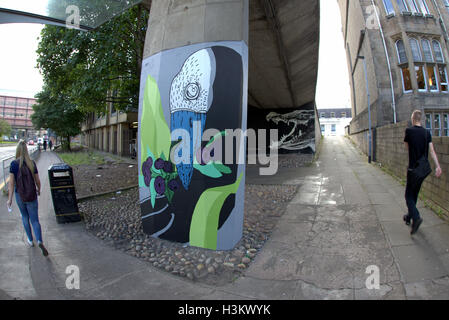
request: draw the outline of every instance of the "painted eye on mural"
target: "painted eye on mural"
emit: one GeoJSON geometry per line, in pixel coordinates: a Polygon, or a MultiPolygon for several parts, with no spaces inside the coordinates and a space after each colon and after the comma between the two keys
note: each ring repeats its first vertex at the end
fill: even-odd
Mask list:
{"type": "Polygon", "coordinates": [[[185,88],[184,93],[184,97],[188,100],[196,100],[199,98],[200,92],[200,87],[198,83],[189,83],[185,88]]]}

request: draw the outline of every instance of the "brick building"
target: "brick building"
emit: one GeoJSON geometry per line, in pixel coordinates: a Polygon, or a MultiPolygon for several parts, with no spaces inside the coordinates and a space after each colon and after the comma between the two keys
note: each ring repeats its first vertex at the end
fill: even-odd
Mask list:
{"type": "Polygon", "coordinates": [[[353,119],[350,132],[354,134],[367,130],[368,122],[367,93],[363,60],[359,57],[363,56],[366,62],[371,107],[372,128],[380,127],[391,123],[409,120],[413,110],[420,109],[426,114],[426,125],[437,136],[447,136],[449,105],[448,70],[447,63],[449,59],[448,48],[449,0],[337,0],[341,10],[343,33],[347,55],[352,94],[352,109],[353,119]],[[378,16],[374,11],[373,4],[378,7],[378,16]],[[381,23],[379,28],[377,17],[381,23]]]}
{"type": "Polygon", "coordinates": [[[34,112],[32,106],[36,103],[36,99],[19,97],[7,96],[0,96],[0,119],[4,119],[11,125],[12,129],[11,137],[19,139],[28,138],[33,138],[37,133],[34,129],[33,125],[31,121],[31,116],[34,112]]]}

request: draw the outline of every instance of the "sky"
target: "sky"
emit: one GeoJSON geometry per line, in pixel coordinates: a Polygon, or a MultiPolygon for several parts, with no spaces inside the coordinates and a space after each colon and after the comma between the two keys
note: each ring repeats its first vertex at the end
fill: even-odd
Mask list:
{"type": "MultiPolygon", "coordinates": [[[[348,71],[341,27],[341,20],[337,0],[321,0],[321,22],[319,68],[316,100],[318,108],[333,108],[350,107],[350,91],[348,71]]],[[[43,82],[39,71],[35,68],[37,56],[36,51],[38,43],[37,39],[43,26],[39,24],[0,24],[0,41],[2,49],[0,53],[0,95],[10,95],[28,97],[32,97],[41,90],[43,82]]]]}
{"type": "Polygon", "coordinates": [[[36,67],[38,38],[43,25],[37,24],[0,24],[0,41],[1,45],[0,56],[0,95],[8,95],[32,98],[37,93],[41,90],[43,84],[41,75],[36,67]]]}
{"type": "Polygon", "coordinates": [[[349,78],[349,75],[344,44],[339,6],[336,0],[321,0],[320,47],[318,81],[316,95],[316,101],[318,109],[329,108],[350,108],[351,104],[349,78]]]}

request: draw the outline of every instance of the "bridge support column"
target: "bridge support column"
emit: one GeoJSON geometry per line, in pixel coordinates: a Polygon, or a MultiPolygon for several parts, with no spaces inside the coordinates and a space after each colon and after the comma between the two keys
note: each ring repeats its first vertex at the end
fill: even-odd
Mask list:
{"type": "Polygon", "coordinates": [[[233,139],[230,130],[246,130],[248,78],[248,39],[249,1],[194,0],[190,1],[166,0],[153,0],[151,10],[142,66],[141,87],[139,110],[139,184],[143,230],[148,234],[164,239],[215,250],[231,250],[242,237],[245,176],[245,138],[241,135],[233,139]],[[234,146],[225,148],[225,142],[230,136],[234,146]]]}

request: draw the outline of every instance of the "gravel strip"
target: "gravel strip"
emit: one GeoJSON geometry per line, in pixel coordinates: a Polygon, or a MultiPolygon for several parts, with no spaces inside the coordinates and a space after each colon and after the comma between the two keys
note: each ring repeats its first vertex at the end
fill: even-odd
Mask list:
{"type": "Polygon", "coordinates": [[[180,244],[150,237],[143,233],[140,216],[140,210],[138,198],[138,188],[85,201],[79,203],[80,211],[84,214],[86,227],[88,231],[117,248],[131,255],[148,262],[152,266],[178,276],[210,285],[223,285],[233,281],[243,273],[251,263],[270,236],[279,218],[285,211],[287,205],[293,198],[297,191],[297,186],[255,185],[246,185],[245,194],[245,212],[243,238],[232,251],[215,251],[192,247],[184,247],[180,244]]]}

